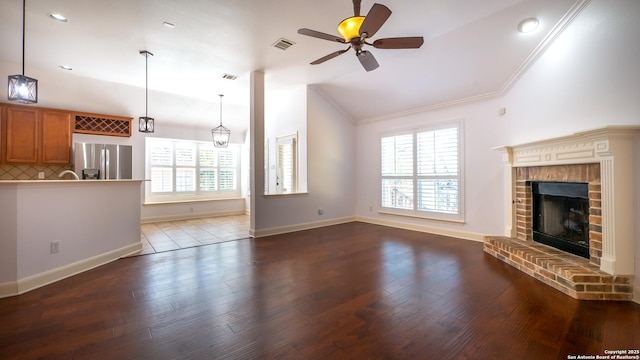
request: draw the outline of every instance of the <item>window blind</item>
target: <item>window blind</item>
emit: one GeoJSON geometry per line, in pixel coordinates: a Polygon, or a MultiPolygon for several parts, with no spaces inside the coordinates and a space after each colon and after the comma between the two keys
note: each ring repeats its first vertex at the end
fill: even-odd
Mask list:
{"type": "Polygon", "coordinates": [[[297,170],[296,151],[296,135],[279,138],[277,140],[277,191],[281,193],[291,193],[297,191],[297,170]]]}
{"type": "Polygon", "coordinates": [[[460,122],[455,122],[450,124],[416,129],[409,132],[383,135],[380,139],[381,148],[381,207],[393,212],[396,208],[404,213],[430,217],[458,219],[462,217],[461,196],[461,161],[460,122]]]}
{"type": "Polygon", "coordinates": [[[148,200],[169,200],[169,196],[182,199],[186,197],[205,197],[240,196],[239,179],[240,158],[238,146],[233,146],[223,149],[216,149],[210,142],[204,142],[151,138],[147,138],[147,177],[151,180],[147,185],[146,193],[148,200]]]}

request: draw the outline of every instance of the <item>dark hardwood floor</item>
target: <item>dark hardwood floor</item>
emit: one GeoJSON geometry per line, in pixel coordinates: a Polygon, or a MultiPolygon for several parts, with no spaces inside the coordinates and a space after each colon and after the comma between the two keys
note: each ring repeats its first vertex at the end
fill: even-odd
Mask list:
{"type": "Polygon", "coordinates": [[[0,300],[0,359],[342,359],[567,359],[568,355],[604,355],[606,350],[640,350],[640,305],[629,302],[576,301],[484,253],[480,243],[361,223],[352,223],[254,240],[248,239],[123,259],[19,296],[0,300]]]}

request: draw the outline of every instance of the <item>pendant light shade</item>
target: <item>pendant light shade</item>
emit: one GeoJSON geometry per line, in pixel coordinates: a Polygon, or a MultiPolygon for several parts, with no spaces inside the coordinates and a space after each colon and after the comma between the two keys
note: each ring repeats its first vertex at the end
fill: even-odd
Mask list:
{"type": "Polygon", "coordinates": [[[148,117],[148,57],[154,55],[150,52],[145,50],[141,50],[140,53],[141,55],[145,56],[145,117],[139,117],[139,132],[146,133],[154,133],[154,118],[148,117]]]}
{"type": "Polygon", "coordinates": [[[22,35],[22,74],[18,75],[12,75],[8,77],[8,100],[26,103],[37,103],[38,97],[37,93],[38,83],[36,79],[24,76],[25,60],[25,18],[26,0],[23,0],[23,9],[22,18],[23,22],[22,35]]]}
{"type": "Polygon", "coordinates": [[[230,134],[230,130],[222,125],[222,99],[223,95],[220,93],[220,125],[213,129],[211,131],[213,139],[214,147],[219,148],[226,148],[229,143],[230,134]]]}
{"type": "Polygon", "coordinates": [[[154,118],[146,117],[139,117],[139,132],[148,133],[153,133],[154,131],[154,118]]]}

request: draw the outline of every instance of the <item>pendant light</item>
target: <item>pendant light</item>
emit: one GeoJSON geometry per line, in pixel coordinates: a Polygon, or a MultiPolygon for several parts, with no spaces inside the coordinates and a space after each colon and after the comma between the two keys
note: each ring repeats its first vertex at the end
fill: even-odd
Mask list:
{"type": "Polygon", "coordinates": [[[222,125],[222,99],[223,95],[219,93],[220,101],[220,125],[213,129],[211,131],[213,139],[214,147],[219,148],[225,148],[228,146],[230,135],[230,130],[226,128],[222,125]]]}
{"type": "Polygon", "coordinates": [[[8,78],[8,100],[13,101],[17,101],[23,103],[37,103],[37,79],[24,76],[25,60],[25,18],[26,0],[23,0],[23,13],[22,22],[23,26],[22,31],[22,75],[10,75],[8,78]]]}
{"type": "Polygon", "coordinates": [[[154,54],[146,50],[140,50],[141,55],[145,56],[145,117],[139,117],[139,132],[146,133],[154,133],[154,118],[148,117],[148,57],[154,54]]]}

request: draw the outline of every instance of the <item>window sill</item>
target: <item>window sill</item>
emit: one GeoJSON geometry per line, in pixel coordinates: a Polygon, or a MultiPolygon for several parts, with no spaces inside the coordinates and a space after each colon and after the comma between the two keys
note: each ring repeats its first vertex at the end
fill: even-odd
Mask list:
{"type": "Polygon", "coordinates": [[[275,198],[286,197],[290,197],[307,196],[308,194],[308,192],[297,192],[293,193],[289,193],[267,194],[263,194],[263,197],[268,198],[275,198]]]}
{"type": "Polygon", "coordinates": [[[463,219],[450,219],[434,217],[429,216],[425,215],[418,215],[414,214],[402,213],[393,212],[389,211],[379,210],[378,212],[379,214],[396,216],[413,218],[429,220],[445,222],[450,223],[460,224],[461,225],[467,222],[463,219]]]}
{"type": "Polygon", "coordinates": [[[230,197],[228,198],[202,199],[188,199],[172,200],[154,201],[144,202],[142,206],[168,205],[177,204],[202,203],[207,202],[217,202],[221,201],[240,200],[244,200],[244,197],[230,197]]]}

